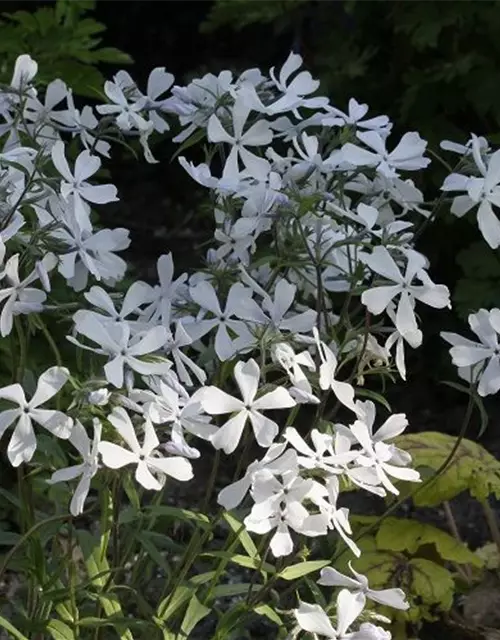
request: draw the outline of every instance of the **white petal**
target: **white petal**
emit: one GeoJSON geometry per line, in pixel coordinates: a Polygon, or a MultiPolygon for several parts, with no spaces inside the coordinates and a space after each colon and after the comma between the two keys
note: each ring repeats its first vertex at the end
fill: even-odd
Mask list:
{"type": "Polygon", "coordinates": [[[67,381],[70,375],[69,370],[63,367],[56,366],[48,369],[39,377],[37,387],[34,395],[29,403],[30,408],[39,406],[57,394],[62,387],[67,381]]]}
{"type": "Polygon", "coordinates": [[[324,610],[318,604],[310,604],[301,602],[299,608],[293,611],[300,627],[300,628],[307,632],[314,633],[334,639],[337,638],[337,634],[324,610]]]}
{"type": "Polygon", "coordinates": [[[121,468],[129,464],[137,464],[138,460],[138,456],[130,451],[116,444],[105,441],[100,441],[98,448],[99,452],[105,465],[110,468],[115,469],[121,468]]]}

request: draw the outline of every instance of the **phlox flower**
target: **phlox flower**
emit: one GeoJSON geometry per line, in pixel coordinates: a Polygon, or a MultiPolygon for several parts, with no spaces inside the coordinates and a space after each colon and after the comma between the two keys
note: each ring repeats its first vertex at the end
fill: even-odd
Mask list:
{"type": "Polygon", "coordinates": [[[408,453],[402,458],[398,449],[385,443],[386,439],[395,437],[403,432],[407,425],[406,417],[402,414],[395,414],[388,419],[375,435],[373,435],[370,417],[361,413],[360,418],[349,427],[351,432],[363,449],[356,459],[357,468],[351,471],[349,475],[369,485],[373,483],[373,473],[375,473],[379,483],[389,492],[399,495],[399,491],[390,480],[389,476],[401,480],[412,482],[420,482],[420,474],[415,470],[401,466],[408,463],[408,453]]]}
{"type": "Polygon", "coordinates": [[[323,117],[322,122],[323,126],[353,126],[363,129],[374,130],[382,136],[388,135],[393,127],[386,115],[378,116],[364,120],[368,110],[368,105],[358,103],[354,98],[350,98],[348,105],[348,112],[346,113],[335,107],[328,105],[325,108],[328,115],[323,117]]]}
{"type": "Polygon", "coordinates": [[[460,195],[455,197],[450,211],[459,217],[464,215],[478,204],[477,219],[479,228],[484,238],[490,247],[496,250],[500,245],[500,221],[492,207],[500,207],[500,149],[488,157],[483,157],[484,149],[481,145],[481,140],[473,135],[471,143],[471,154],[481,177],[468,176],[456,173],[450,174],[445,180],[441,188],[444,192],[455,191],[465,191],[467,195],[460,195]]]}
{"type": "Polygon", "coordinates": [[[101,437],[102,429],[102,425],[99,420],[94,419],[93,425],[94,431],[94,436],[91,442],[84,427],[80,421],[76,420],[71,432],[69,441],[77,450],[82,458],[82,462],[72,466],[55,471],[48,481],[51,485],[60,482],[67,482],[79,477],[80,478],[71,500],[70,505],[70,511],[73,516],[78,516],[83,512],[84,506],[90,487],[91,480],[98,471],[98,448],[101,437]]]}
{"type": "MultiPolygon", "coordinates": [[[[21,280],[19,273],[19,254],[14,254],[7,262],[0,273],[0,280],[4,285],[0,292],[0,301],[3,305],[0,315],[0,334],[4,337],[10,334],[12,330],[14,316],[20,314],[28,314],[42,311],[44,303],[47,297],[45,291],[29,286],[34,282],[40,279],[43,286],[50,290],[50,283],[48,279],[47,271],[55,267],[56,259],[53,254],[47,254],[42,261],[37,264],[30,274],[21,280]]],[[[0,256],[2,259],[5,252],[4,245],[0,242],[0,256]]]]}
{"type": "Polygon", "coordinates": [[[189,481],[193,476],[191,464],[185,459],[179,456],[162,457],[158,450],[160,444],[154,428],[151,422],[147,418],[143,424],[144,434],[143,446],[139,444],[134,426],[127,412],[121,407],[115,407],[108,419],[129,448],[107,441],[101,441],[98,446],[104,464],[109,468],[118,469],[131,464],[136,465],[135,480],[145,488],[151,490],[160,490],[165,482],[165,476],[170,476],[181,481],[189,481]]]}
{"type": "Polygon", "coordinates": [[[374,247],[371,254],[363,254],[359,257],[369,268],[373,272],[382,276],[393,283],[369,289],[363,292],[361,300],[371,313],[379,315],[386,309],[394,298],[399,297],[396,315],[396,327],[401,335],[411,334],[415,335],[418,330],[417,322],[414,311],[415,299],[435,308],[450,307],[449,290],[445,285],[436,285],[430,280],[425,272],[427,261],[423,256],[415,251],[409,251],[404,254],[407,260],[405,273],[403,274],[394,259],[386,248],[381,245],[374,247]],[[414,278],[419,279],[423,284],[414,284],[414,278]]]}
{"type": "Polygon", "coordinates": [[[184,327],[193,340],[197,340],[216,328],[214,347],[218,358],[223,361],[232,358],[238,350],[247,344],[251,337],[245,323],[235,318],[254,317],[258,310],[256,303],[251,300],[251,291],[247,289],[240,283],[235,283],[230,288],[224,310],[222,309],[213,285],[204,279],[190,288],[190,297],[200,308],[202,314],[208,312],[212,314],[212,318],[201,317],[194,322],[187,324],[184,327]],[[230,335],[229,330],[238,337],[234,338],[230,335]]]}
{"type": "Polygon", "coordinates": [[[351,143],[346,143],[342,148],[342,155],[344,160],[355,167],[361,166],[372,167],[379,173],[389,178],[398,177],[398,170],[409,171],[415,171],[427,167],[431,160],[423,156],[427,146],[427,142],[421,138],[417,132],[406,133],[392,152],[387,152],[385,139],[376,131],[356,132],[357,138],[365,145],[371,149],[371,151],[351,143]]]}
{"type": "Polygon", "coordinates": [[[313,483],[311,479],[306,480],[302,478],[294,471],[284,471],[282,475],[282,481],[279,481],[269,469],[263,469],[256,472],[253,479],[251,494],[255,502],[250,513],[244,520],[246,530],[261,534],[267,533],[273,529],[277,529],[270,541],[270,549],[275,557],[280,557],[288,555],[293,551],[293,542],[288,528],[300,532],[303,523],[309,515],[302,502],[310,491],[313,483]]]}
{"type": "Polygon", "coordinates": [[[291,449],[287,449],[287,442],[271,443],[271,445],[261,460],[256,460],[249,465],[244,476],[221,490],[218,496],[218,503],[227,510],[235,509],[243,500],[251,487],[256,473],[261,470],[265,469],[269,471],[274,475],[280,475],[286,471],[290,471],[297,468],[297,457],[296,452],[291,449]]]}
{"type": "Polygon", "coordinates": [[[240,158],[249,173],[256,178],[268,176],[270,168],[268,161],[249,151],[246,147],[263,146],[271,143],[273,135],[267,121],[259,120],[248,128],[246,132],[243,131],[251,109],[246,105],[244,100],[237,98],[232,109],[232,133],[228,132],[217,115],[213,114],[209,120],[207,130],[208,139],[212,142],[223,142],[228,144],[232,147],[224,166],[223,177],[232,180],[238,179],[240,172],[238,162],[240,158]]]}
{"type": "Polygon", "coordinates": [[[319,370],[319,383],[322,390],[331,389],[337,398],[341,403],[352,411],[356,412],[354,401],[354,389],[349,383],[340,381],[336,379],[335,374],[338,364],[337,358],[333,351],[320,339],[318,330],[314,326],[313,333],[321,362],[319,370]]]}
{"type": "Polygon", "coordinates": [[[153,125],[146,120],[141,113],[144,109],[146,102],[146,98],[140,98],[135,100],[129,101],[123,89],[116,82],[106,81],[104,85],[104,91],[110,103],[96,106],[97,112],[103,115],[108,115],[115,116],[117,126],[122,130],[127,132],[133,129],[138,129],[140,132],[149,131],[153,125]]]}
{"type": "Polygon", "coordinates": [[[93,185],[87,180],[98,171],[101,165],[101,159],[97,156],[91,155],[89,151],[85,150],[80,153],[75,162],[74,174],[70,169],[65,156],[65,146],[63,141],[57,141],[52,148],[51,155],[55,167],[63,178],[60,188],[61,196],[66,200],[72,195],[75,202],[75,211],[80,229],[88,228],[88,215],[86,209],[82,205],[82,200],[96,204],[103,204],[118,201],[116,188],[113,184],[99,185],[93,185]]]}
{"type": "Polygon", "coordinates": [[[334,640],[370,640],[369,637],[359,635],[355,632],[349,632],[350,627],[360,615],[364,608],[366,600],[364,595],[359,593],[355,594],[351,593],[348,589],[342,589],[337,597],[336,604],[337,619],[336,628],[333,627],[326,612],[322,609],[320,605],[301,602],[298,609],[294,611],[299,627],[305,631],[334,640]]]}
{"type": "Polygon", "coordinates": [[[142,361],[139,357],[156,353],[165,344],[167,337],[166,329],[160,325],[132,336],[130,326],[126,323],[107,324],[102,322],[95,316],[87,314],[83,316],[77,316],[75,328],[79,334],[83,335],[100,347],[90,347],[82,344],[72,336],[68,336],[68,340],[80,347],[103,355],[107,355],[109,359],[103,369],[108,382],[118,388],[123,386],[125,369],[134,371],[143,375],[151,375],[164,373],[171,367],[171,363],[166,361],[160,362],[152,362],[142,361]]]}
{"type": "Polygon", "coordinates": [[[471,329],[479,337],[479,342],[473,341],[454,333],[448,332],[441,332],[441,337],[451,344],[450,354],[454,365],[459,368],[459,375],[466,380],[478,383],[478,392],[480,396],[495,394],[500,390],[500,345],[499,341],[500,325],[500,310],[496,308],[491,310],[480,309],[477,313],[469,315],[468,321],[471,329]]]}
{"type": "Polygon", "coordinates": [[[363,575],[354,570],[351,563],[349,561],[349,568],[354,577],[348,577],[331,567],[326,567],[321,570],[321,576],[317,583],[322,586],[343,587],[349,589],[353,594],[362,593],[368,598],[380,604],[401,610],[407,610],[409,606],[404,593],[401,589],[395,588],[380,590],[374,590],[369,587],[368,579],[363,575]]]}
{"type": "Polygon", "coordinates": [[[26,400],[24,391],[20,384],[16,383],[0,388],[0,399],[9,401],[18,406],[14,409],[8,409],[0,413],[0,438],[16,420],[15,428],[7,448],[7,456],[14,467],[31,460],[35,452],[37,444],[33,423],[39,424],[55,436],[64,439],[69,438],[73,424],[73,420],[60,411],[39,408],[59,392],[70,376],[68,369],[61,367],[52,367],[40,375],[35,392],[30,401],[26,400]]]}
{"type": "Polygon", "coordinates": [[[216,449],[221,449],[227,454],[232,453],[239,444],[246,422],[250,420],[257,443],[262,447],[269,447],[278,434],[279,428],[276,423],[262,414],[263,410],[290,408],[296,403],[284,387],[278,387],[256,399],[260,377],[260,369],[254,359],[245,362],[239,361],[234,367],[234,376],[243,399],[237,399],[218,388],[214,386],[205,387],[200,395],[200,401],[203,408],[209,415],[219,415],[229,413],[236,413],[217,432],[210,440],[216,449]]]}

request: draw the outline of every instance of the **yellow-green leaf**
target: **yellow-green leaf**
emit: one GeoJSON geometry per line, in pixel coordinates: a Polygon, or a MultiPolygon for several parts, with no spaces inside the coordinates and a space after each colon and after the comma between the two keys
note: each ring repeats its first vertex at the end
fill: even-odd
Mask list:
{"type": "Polygon", "coordinates": [[[411,606],[411,602],[409,611],[412,615],[412,619],[417,620],[416,611],[420,609],[420,615],[429,620],[437,619],[438,615],[433,612],[433,605],[437,607],[442,611],[447,611],[451,609],[455,588],[454,580],[450,572],[445,568],[431,561],[424,558],[413,558],[408,564],[411,576],[410,591],[409,589],[410,600],[414,602],[418,596],[427,607],[411,606]]]}
{"type": "MultiPolygon", "coordinates": [[[[457,449],[452,460],[446,470],[428,484],[417,491],[413,498],[416,506],[435,506],[445,501],[450,500],[463,491],[470,491],[471,495],[479,500],[485,500],[489,494],[493,494],[500,499],[500,462],[480,445],[467,439],[463,439],[457,449]]],[[[437,471],[445,462],[452,451],[457,438],[442,433],[434,432],[423,432],[418,434],[402,435],[395,439],[395,444],[409,453],[413,458],[412,467],[419,469],[437,471]]]]}
{"type": "Polygon", "coordinates": [[[71,628],[63,622],[59,620],[50,620],[46,626],[47,631],[48,631],[54,640],[75,640],[75,636],[71,628]]]}
{"type": "Polygon", "coordinates": [[[256,547],[248,532],[241,521],[238,520],[233,514],[226,512],[223,517],[233,531],[238,537],[244,549],[251,558],[260,558],[256,547]]]}
{"type": "Polygon", "coordinates": [[[323,568],[330,564],[330,560],[320,560],[316,561],[307,561],[286,567],[277,574],[282,579],[291,581],[323,568]]]}
{"type": "Polygon", "coordinates": [[[196,595],[193,595],[188,605],[181,627],[181,631],[184,636],[188,637],[197,624],[211,612],[211,609],[200,602],[196,595]]]}
{"type": "Polygon", "coordinates": [[[19,631],[7,620],[4,617],[0,616],[0,627],[6,630],[11,636],[17,640],[28,640],[28,638],[19,631]]]}
{"type": "Polygon", "coordinates": [[[482,566],[480,558],[463,544],[447,533],[433,526],[413,520],[398,518],[386,518],[381,524],[376,535],[377,546],[382,551],[406,551],[413,555],[424,545],[433,545],[441,558],[450,561],[460,564],[471,564],[478,567],[482,566]]]}

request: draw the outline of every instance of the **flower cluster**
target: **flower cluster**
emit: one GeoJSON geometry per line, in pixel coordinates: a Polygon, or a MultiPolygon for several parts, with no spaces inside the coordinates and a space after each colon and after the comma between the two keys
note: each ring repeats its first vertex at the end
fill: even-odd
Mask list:
{"type": "MultiPolygon", "coordinates": [[[[197,438],[228,455],[238,450],[243,461],[254,440],[263,454],[218,494],[218,503],[227,510],[246,505],[245,527],[250,533],[269,534],[273,556],[291,555],[298,534],[313,538],[334,531],[357,556],[361,553],[352,537],[348,508],[340,506],[341,486],[352,484],[380,496],[399,493],[398,481],[420,481],[409,456],[391,441],[408,427],[404,414],[390,415],[377,430],[375,403],[360,400],[357,390],[368,376],[397,372],[406,379],[405,347],[418,348],[424,340],[417,313],[420,304],[439,309],[450,306],[449,290],[431,279],[427,259],[415,249],[415,222],[432,214],[410,176],[429,165],[425,141],[414,131],[394,141],[388,116],[365,117],[369,107],[351,100],[345,113],[316,93],[320,85],[302,66],[301,56],[292,53],[280,69],[204,75],[182,88],[163,67],[151,71],[145,94],[123,70],[104,86],[107,103],[77,110],[70,89],[58,79],[48,85],[43,101],[34,85],[38,65],[26,54],[18,58],[10,86],[3,90],[0,106],[2,149],[0,156],[0,333],[22,348],[27,330],[71,316],[66,339],[89,364],[84,373],[57,365],[42,373],[29,402],[23,390],[25,363],[22,358],[13,383],[0,389],[0,438],[13,426],[6,453],[13,467],[31,461],[36,452],[38,425],[73,445],[76,464],[52,472],[50,484],[78,480],[69,507],[75,517],[83,512],[94,477],[125,467],[133,469],[137,483],[148,490],[161,490],[168,476],[184,483],[193,477],[192,461],[201,455],[197,438]],[[103,158],[109,158],[113,140],[138,141],[148,162],[155,162],[149,144],[151,134],[168,132],[175,123],[181,128],[174,142],[205,138],[211,150],[205,163],[197,165],[180,155],[179,164],[210,193],[214,208],[214,233],[204,269],[175,276],[171,253],[157,259],[158,283],[135,282],[123,291],[126,262],[118,254],[130,245],[128,230],[99,228],[96,218],[100,206],[119,200],[114,184],[96,184],[103,158]],[[43,408],[70,380],[64,403],[67,410],[43,408]]],[[[336,629],[318,606],[302,603],[295,613],[300,628],[325,637],[382,640],[391,635],[368,621],[352,632],[368,598],[404,609],[400,591],[373,592],[362,574],[350,579],[331,569],[323,572],[320,584],[344,587],[338,596],[336,629]]],[[[497,153],[493,153],[476,136],[462,152],[468,162],[471,156],[481,177],[451,174],[442,190],[468,192],[455,198],[451,210],[459,216],[478,204],[479,226],[490,246],[499,246],[497,153]]],[[[473,366],[488,361],[478,384],[481,395],[500,389],[497,309],[470,316],[481,345],[445,333],[461,375],[471,380],[473,366]]]]}

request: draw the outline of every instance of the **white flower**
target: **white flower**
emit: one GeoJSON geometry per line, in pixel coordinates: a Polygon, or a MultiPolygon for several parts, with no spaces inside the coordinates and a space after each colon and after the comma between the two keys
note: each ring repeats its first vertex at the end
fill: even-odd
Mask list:
{"type": "Polygon", "coordinates": [[[278,279],[274,291],[274,299],[240,268],[244,281],[257,293],[263,298],[261,308],[254,306],[241,311],[241,317],[271,327],[277,331],[288,331],[296,333],[307,333],[313,328],[317,315],[316,311],[310,309],[298,314],[290,314],[290,310],[294,302],[297,291],[297,287],[283,278],[278,279]]]}
{"type": "Polygon", "coordinates": [[[460,174],[453,173],[446,178],[441,188],[444,191],[466,191],[467,195],[456,196],[451,207],[451,212],[460,217],[478,204],[477,219],[479,228],[486,242],[494,249],[500,247],[500,221],[491,206],[500,207],[500,149],[487,158],[483,158],[482,153],[481,141],[476,136],[472,136],[472,156],[482,177],[471,177],[460,174]]]}
{"type": "Polygon", "coordinates": [[[250,513],[244,520],[246,529],[255,533],[264,534],[276,528],[276,531],[270,542],[271,551],[275,557],[289,555],[293,549],[293,543],[288,527],[300,532],[301,528],[309,513],[301,503],[310,491],[313,483],[311,479],[305,480],[298,476],[296,471],[284,471],[282,475],[283,479],[281,483],[269,469],[263,469],[256,472],[253,478],[251,494],[255,503],[250,513]]]}
{"type": "Polygon", "coordinates": [[[203,439],[208,440],[217,432],[217,427],[209,423],[209,418],[201,413],[202,409],[201,402],[196,398],[196,394],[186,401],[180,398],[179,394],[160,379],[157,389],[157,394],[154,400],[145,406],[145,414],[150,418],[152,422],[158,424],[171,423],[179,438],[183,440],[183,429],[203,439]]]}
{"type": "Polygon", "coordinates": [[[358,452],[348,450],[336,452],[335,448],[336,441],[340,436],[332,436],[313,429],[310,436],[312,443],[312,447],[308,444],[294,427],[289,427],[285,430],[284,437],[297,450],[298,454],[297,460],[300,466],[307,469],[319,469],[329,474],[336,474],[341,473],[346,465],[354,460],[357,456],[358,452]]]}
{"type": "Polygon", "coordinates": [[[375,472],[380,484],[390,492],[398,495],[399,491],[390,481],[389,476],[401,480],[413,482],[420,482],[420,475],[416,470],[399,466],[408,462],[407,453],[403,460],[399,454],[399,450],[395,450],[392,446],[386,444],[383,440],[394,437],[403,432],[407,425],[406,417],[402,414],[395,414],[388,419],[374,436],[371,425],[360,418],[350,428],[353,435],[363,448],[363,453],[356,458],[356,463],[361,466],[351,472],[360,480],[373,485],[371,470],[375,472]]]}
{"type": "Polygon", "coordinates": [[[87,398],[89,403],[95,406],[105,406],[109,401],[111,396],[111,392],[105,388],[101,388],[92,391],[89,393],[87,398]]]}
{"type": "Polygon", "coordinates": [[[142,375],[160,374],[166,372],[171,366],[171,362],[149,362],[141,360],[137,357],[152,354],[160,349],[165,343],[167,339],[167,333],[165,328],[161,326],[156,326],[131,338],[130,326],[126,323],[107,324],[101,322],[95,315],[78,316],[76,331],[100,346],[99,348],[85,346],[69,335],[67,339],[82,348],[110,357],[103,370],[109,383],[119,388],[123,386],[124,378],[124,368],[126,367],[142,375]]]}
{"type": "Polygon", "coordinates": [[[349,633],[349,629],[353,623],[359,616],[364,608],[366,600],[364,595],[359,593],[353,595],[348,589],[342,589],[337,597],[336,605],[337,617],[337,624],[336,628],[333,627],[325,611],[318,605],[301,602],[299,608],[293,611],[301,629],[334,640],[356,640],[356,634],[349,633]]]}
{"type": "Polygon", "coordinates": [[[371,254],[364,254],[359,257],[371,270],[389,280],[394,284],[375,287],[363,292],[361,300],[371,313],[377,315],[383,312],[395,297],[399,296],[396,315],[396,326],[399,332],[403,337],[407,334],[416,334],[418,327],[414,309],[416,299],[435,308],[450,307],[448,288],[444,285],[435,285],[424,271],[427,261],[422,255],[412,250],[404,253],[407,259],[406,272],[403,274],[387,249],[382,246],[375,246],[371,254]],[[416,277],[424,284],[417,285],[413,283],[416,277]]]}
{"type": "Polygon", "coordinates": [[[218,358],[223,361],[232,358],[239,348],[243,346],[238,338],[234,339],[229,335],[228,328],[242,339],[249,333],[245,323],[240,320],[236,320],[235,316],[240,318],[248,315],[246,309],[252,309],[257,306],[251,299],[251,292],[240,283],[236,283],[230,288],[224,310],[220,306],[215,289],[212,284],[206,281],[200,281],[194,286],[190,288],[190,295],[194,302],[200,306],[202,311],[209,311],[214,317],[209,319],[205,318],[193,323],[186,324],[184,327],[193,340],[197,340],[210,331],[217,329],[214,346],[218,358]]]}
{"type": "Polygon", "coordinates": [[[235,509],[243,500],[251,486],[256,473],[261,470],[266,469],[274,475],[281,475],[284,471],[289,471],[297,467],[297,457],[295,452],[290,449],[286,450],[287,442],[272,443],[261,461],[256,460],[249,465],[245,474],[241,479],[232,483],[221,490],[218,496],[218,503],[227,510],[235,509]]]}
{"type": "Polygon", "coordinates": [[[5,399],[19,406],[15,409],[8,409],[0,413],[0,439],[13,422],[17,420],[15,428],[7,449],[7,453],[9,460],[13,466],[17,467],[23,462],[30,462],[35,452],[37,444],[32,422],[39,424],[58,438],[66,439],[70,437],[73,420],[60,411],[38,408],[56,395],[69,378],[70,372],[64,367],[53,367],[46,370],[39,378],[35,392],[30,401],[27,401],[22,386],[16,383],[0,389],[0,399],[5,399]]]}
{"type": "Polygon", "coordinates": [[[13,88],[22,91],[24,91],[29,83],[33,80],[37,73],[38,69],[38,65],[36,61],[31,58],[28,54],[24,54],[17,57],[15,64],[14,70],[10,85],[13,88]]]}
{"type": "Polygon", "coordinates": [[[376,171],[390,178],[399,176],[397,170],[413,171],[425,168],[430,163],[430,159],[423,157],[428,143],[420,138],[419,134],[415,132],[406,133],[392,152],[387,152],[385,139],[377,131],[367,131],[365,132],[357,132],[357,138],[372,150],[370,151],[351,143],[345,144],[342,148],[342,156],[344,160],[355,167],[360,166],[374,167],[376,171]]]}
{"type": "Polygon", "coordinates": [[[355,593],[359,592],[364,594],[368,598],[380,604],[402,610],[407,610],[409,606],[404,593],[401,589],[395,588],[380,590],[374,590],[369,588],[368,579],[363,575],[355,571],[349,561],[349,569],[355,578],[348,577],[331,567],[326,567],[321,570],[321,576],[318,581],[318,585],[327,586],[344,587],[349,589],[355,593]]]}
{"type": "Polygon", "coordinates": [[[113,469],[118,469],[130,464],[136,465],[135,479],[145,488],[152,490],[161,490],[167,475],[182,481],[189,481],[193,476],[191,464],[182,457],[176,456],[166,458],[159,455],[158,448],[160,444],[152,423],[148,420],[143,423],[144,437],[143,446],[139,444],[133,424],[127,412],[121,407],[116,407],[108,418],[128,447],[128,449],[114,443],[103,441],[99,442],[99,451],[106,466],[113,469]],[[160,476],[161,481],[157,479],[156,475],[160,476]]]}
{"type": "Polygon", "coordinates": [[[354,98],[350,98],[348,105],[348,113],[345,113],[338,109],[330,105],[326,106],[326,110],[329,115],[323,117],[322,122],[323,126],[355,126],[364,129],[374,130],[381,135],[384,136],[388,134],[392,128],[391,124],[388,117],[384,115],[364,120],[363,119],[368,111],[368,105],[358,103],[354,98]]]}
{"type": "Polygon", "coordinates": [[[44,303],[47,297],[44,291],[28,286],[42,276],[47,269],[55,266],[55,257],[49,253],[40,264],[22,281],[19,276],[19,254],[14,254],[7,262],[0,275],[0,280],[5,280],[8,285],[0,290],[0,302],[4,302],[0,317],[0,332],[3,337],[9,335],[12,329],[14,315],[25,314],[42,311],[44,303]]]}
{"type": "Polygon", "coordinates": [[[82,205],[82,200],[97,204],[104,204],[118,200],[116,187],[112,184],[100,185],[92,185],[87,180],[98,171],[101,165],[101,159],[97,156],[92,156],[88,150],[81,151],[75,162],[74,175],[71,171],[65,156],[65,146],[63,141],[57,141],[52,148],[51,153],[53,164],[63,178],[60,189],[62,197],[67,200],[70,196],[74,197],[78,224],[81,229],[88,229],[88,215],[86,210],[82,205]]]}
{"type": "Polygon", "coordinates": [[[497,393],[500,389],[500,345],[499,341],[500,325],[500,310],[496,308],[489,311],[481,308],[477,313],[468,315],[469,324],[472,330],[478,337],[481,342],[475,342],[454,333],[442,332],[441,337],[451,344],[450,354],[454,363],[459,369],[459,375],[467,380],[478,381],[478,395],[484,396],[497,393]]]}
{"type": "Polygon", "coordinates": [[[80,421],[76,420],[71,433],[69,440],[73,446],[77,449],[83,459],[79,464],[58,470],[54,472],[48,482],[52,484],[60,482],[68,482],[80,476],[79,482],[74,492],[70,505],[70,511],[72,515],[77,516],[83,512],[84,504],[90,488],[91,480],[97,472],[98,468],[98,446],[101,438],[102,426],[99,420],[94,419],[93,425],[94,429],[94,434],[93,441],[90,440],[85,429],[80,421]]]}
{"type": "Polygon", "coordinates": [[[150,322],[163,324],[164,326],[168,326],[171,317],[172,303],[187,279],[187,274],[183,274],[174,280],[174,266],[172,253],[161,255],[157,262],[157,269],[159,284],[154,287],[151,298],[153,302],[144,310],[144,315],[150,322]]]}
{"type": "MultiPolygon", "coordinates": [[[[102,323],[110,322],[112,323],[127,321],[132,314],[139,314],[142,310],[139,308],[146,303],[150,302],[153,296],[153,291],[151,286],[141,281],[136,281],[130,286],[121,302],[119,311],[118,311],[112,298],[102,287],[96,286],[91,287],[89,291],[84,294],[85,299],[92,305],[105,312],[107,315],[96,313],[95,314],[102,323]]],[[[94,313],[83,310],[83,313],[94,313]]]]}
{"type": "Polygon", "coordinates": [[[279,433],[279,426],[260,412],[264,410],[289,408],[295,405],[295,401],[284,387],[278,387],[262,396],[256,399],[260,377],[260,369],[256,362],[252,359],[245,363],[241,361],[237,363],[234,369],[234,375],[242,396],[242,400],[233,397],[214,386],[205,387],[203,393],[199,397],[204,410],[211,415],[218,415],[236,412],[236,414],[225,423],[211,439],[213,446],[217,449],[222,449],[227,454],[232,453],[239,444],[247,419],[250,419],[256,440],[260,446],[268,448],[279,433]]]}
{"type": "Polygon", "coordinates": [[[224,166],[223,178],[234,180],[238,179],[240,172],[238,164],[239,157],[251,176],[262,179],[266,177],[270,169],[268,161],[249,151],[246,147],[263,146],[271,143],[273,135],[268,123],[263,120],[259,120],[255,123],[243,134],[243,130],[251,109],[245,103],[243,99],[239,98],[235,101],[232,111],[232,127],[233,133],[231,134],[224,128],[218,116],[214,114],[209,119],[207,131],[208,138],[212,142],[222,142],[230,144],[232,148],[224,166]]]}
{"type": "MultiPolygon", "coordinates": [[[[335,530],[357,558],[362,554],[355,542],[348,536],[352,535],[352,531],[349,520],[349,509],[342,507],[338,507],[337,503],[340,492],[339,481],[335,475],[332,475],[327,479],[325,487],[316,482],[314,489],[311,493],[311,500],[320,508],[320,514],[311,516],[310,520],[318,526],[321,522],[325,529],[324,533],[326,533],[326,528],[335,530]]],[[[306,522],[303,526],[307,526],[306,522]]]]}
{"type": "Polygon", "coordinates": [[[97,112],[103,115],[112,115],[116,116],[116,123],[119,128],[125,131],[129,131],[135,128],[141,132],[151,130],[153,124],[148,122],[140,113],[144,108],[147,102],[146,98],[140,98],[133,102],[129,102],[122,88],[116,83],[107,80],[104,85],[104,92],[111,102],[111,104],[98,105],[96,108],[97,112]]]}
{"type": "Polygon", "coordinates": [[[339,401],[354,412],[356,412],[354,401],[354,388],[348,383],[339,381],[335,378],[335,374],[338,364],[337,358],[333,352],[325,343],[321,341],[316,327],[314,327],[313,332],[319,355],[321,360],[319,383],[322,390],[331,389],[339,401]]]}

